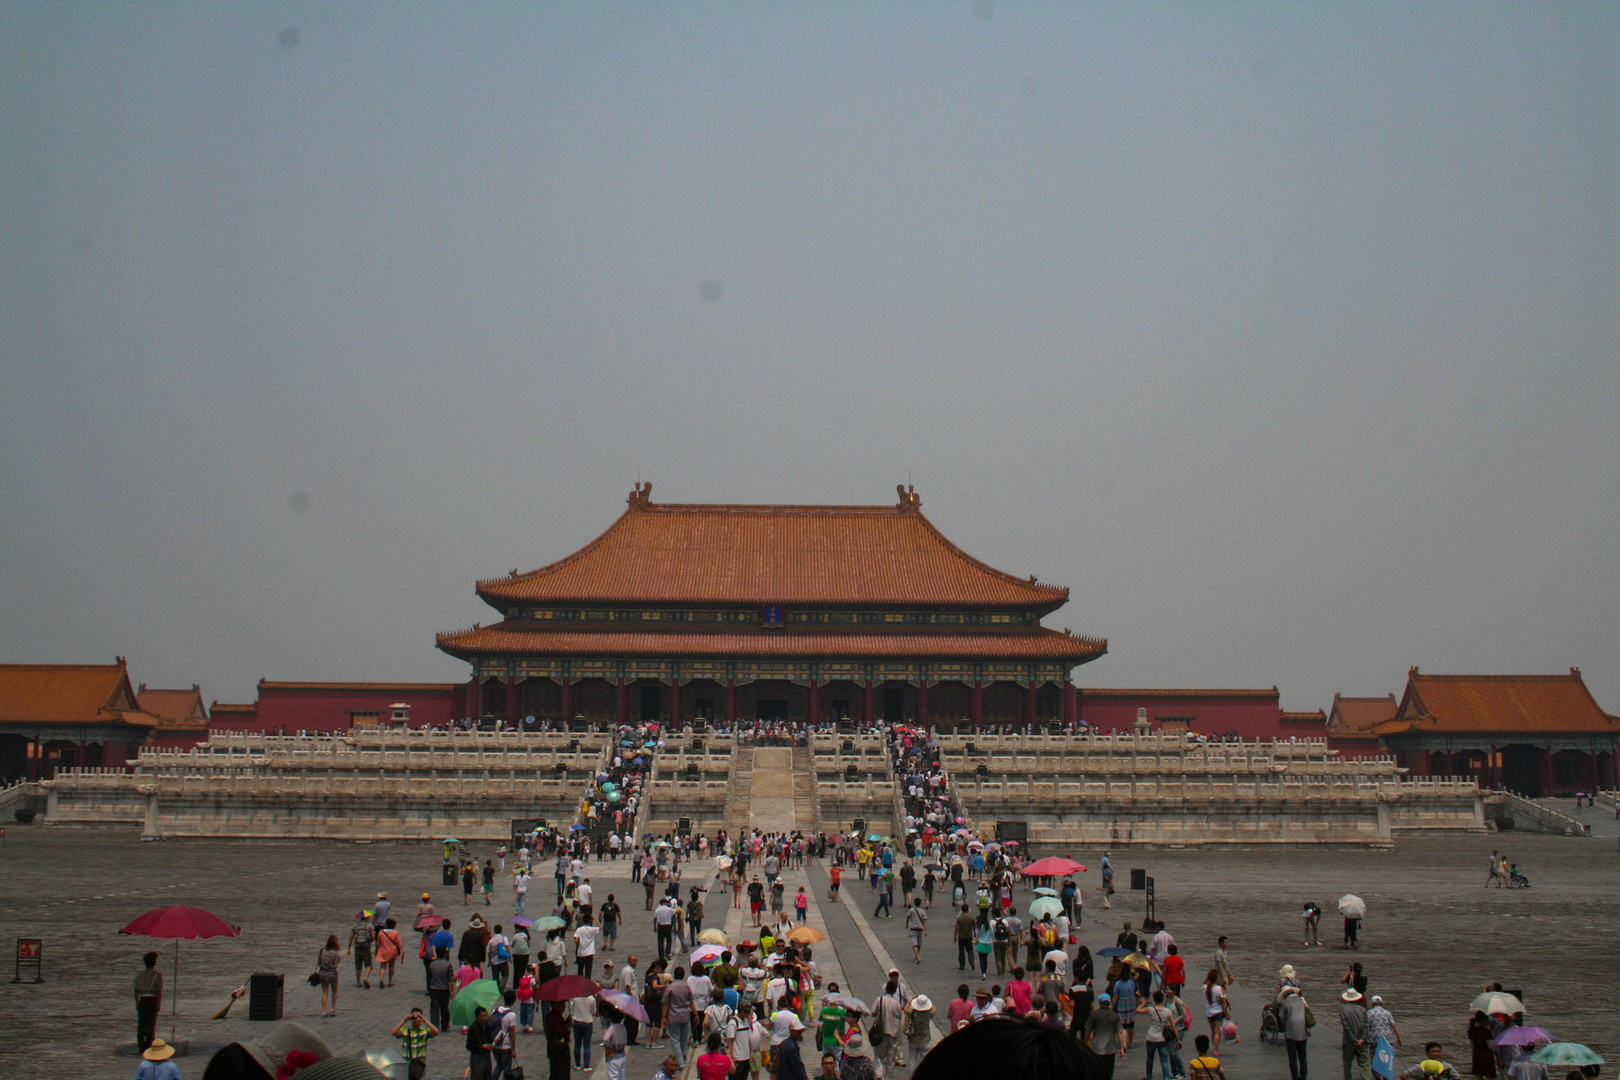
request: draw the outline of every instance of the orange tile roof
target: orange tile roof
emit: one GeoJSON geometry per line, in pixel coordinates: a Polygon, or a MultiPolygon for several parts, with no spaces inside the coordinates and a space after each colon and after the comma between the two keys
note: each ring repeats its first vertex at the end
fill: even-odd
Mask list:
{"type": "Polygon", "coordinates": [[[1289,722],[1301,722],[1318,723],[1325,722],[1327,717],[1324,711],[1319,709],[1304,711],[1280,711],[1280,721],[1289,722]]]}
{"type": "Polygon", "coordinates": [[[1063,660],[1081,664],[1106,652],[1106,641],[1072,636],[1047,629],[1003,633],[920,630],[900,633],[776,630],[718,632],[588,629],[537,629],[535,624],[506,623],[438,635],[439,648],[456,655],[527,654],[547,655],[872,658],[895,657],[986,658],[1012,660],[1063,660]]]}
{"type": "Polygon", "coordinates": [[[969,556],[943,536],[920,512],[916,495],[905,493],[895,506],[705,505],[650,503],[650,484],[631,495],[629,509],[599,537],[567,558],[530,572],[478,582],[478,594],[499,609],[510,602],[648,602],[764,604],[825,604],[1037,606],[1050,611],[1066,601],[1069,590],[1001,572],[969,556]]]}
{"type": "Polygon", "coordinates": [[[1382,697],[1347,697],[1336,693],[1329,717],[1329,726],[1336,736],[1347,736],[1353,733],[1365,732],[1393,718],[1398,713],[1398,705],[1393,693],[1382,697]]]}
{"type": "Polygon", "coordinates": [[[1604,713],[1586,687],[1578,669],[1572,668],[1568,675],[1423,675],[1413,668],[1398,717],[1371,729],[1380,734],[1423,733],[1535,734],[1590,733],[1620,735],[1620,718],[1604,713]]]}
{"type": "Polygon", "coordinates": [[[187,689],[151,689],[142,684],[137,693],[137,701],[141,711],[159,718],[161,727],[165,729],[206,730],[208,715],[198,685],[187,689]]]}
{"type": "Polygon", "coordinates": [[[131,723],[142,723],[125,665],[121,657],[117,664],[103,665],[0,664],[0,723],[98,724],[119,721],[128,712],[131,723]]]}

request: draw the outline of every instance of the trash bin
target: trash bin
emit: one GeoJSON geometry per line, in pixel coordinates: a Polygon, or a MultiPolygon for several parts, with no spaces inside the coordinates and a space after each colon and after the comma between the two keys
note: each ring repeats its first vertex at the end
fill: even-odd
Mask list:
{"type": "Polygon", "coordinates": [[[458,872],[456,866],[452,863],[445,863],[442,869],[442,884],[446,887],[455,887],[458,883],[458,872]]]}
{"type": "Polygon", "coordinates": [[[1131,881],[1130,888],[1134,891],[1142,891],[1146,889],[1146,885],[1147,877],[1145,869],[1132,868],[1131,873],[1131,881]]]}
{"type": "Polygon", "coordinates": [[[283,1001],[284,975],[279,973],[257,972],[249,976],[248,1019],[252,1021],[280,1021],[283,1017],[283,1001]]]}

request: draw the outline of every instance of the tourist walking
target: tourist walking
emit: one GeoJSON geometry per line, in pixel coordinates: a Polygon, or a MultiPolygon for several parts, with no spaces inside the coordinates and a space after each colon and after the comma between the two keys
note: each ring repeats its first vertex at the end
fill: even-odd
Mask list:
{"type": "Polygon", "coordinates": [[[337,1015],[338,968],[341,962],[340,944],[337,935],[329,935],[324,947],[318,951],[316,962],[316,971],[321,989],[321,999],[322,1017],[337,1015]]]}
{"type": "MultiPolygon", "coordinates": [[[[1164,1005],[1165,997],[1163,991],[1154,991],[1151,1001],[1145,1001],[1138,1006],[1137,1013],[1147,1016],[1147,1027],[1145,1038],[1146,1062],[1146,1079],[1152,1080],[1155,1060],[1159,1061],[1162,1080],[1173,1080],[1170,1059],[1170,1044],[1179,1041],[1176,1036],[1176,1023],[1174,1013],[1164,1005]]],[[[1056,1004],[1055,999],[1051,999],[1050,1004],[1056,1004]]]]}
{"type": "Polygon", "coordinates": [[[1280,1004],[1283,1032],[1291,1080],[1308,1080],[1307,1043],[1310,1032],[1310,1024],[1307,1016],[1308,1004],[1298,986],[1285,986],[1282,991],[1280,1004]]]}
{"type": "MultiPolygon", "coordinates": [[[[591,996],[568,999],[567,1012],[572,1023],[574,1066],[583,1072],[590,1072],[592,1040],[598,1009],[596,998],[591,996]]],[[[554,1005],[553,1011],[559,1011],[554,1005]]]]}
{"type": "Polygon", "coordinates": [[[572,1027],[567,1008],[561,1003],[556,1003],[547,1012],[542,1022],[542,1029],[545,1037],[550,1080],[570,1080],[570,1042],[572,1027]]]}
{"type": "Polygon", "coordinates": [[[353,956],[356,988],[369,988],[372,964],[372,951],[375,929],[365,912],[361,911],[357,916],[349,934],[347,953],[353,956]]]}
{"type": "Polygon", "coordinates": [[[431,1022],[441,1029],[447,1028],[450,1022],[449,1014],[450,991],[453,978],[453,970],[447,947],[438,947],[435,951],[435,958],[428,964],[427,979],[431,1022]]]}
{"type": "Polygon", "coordinates": [[[575,928],[573,935],[576,945],[575,950],[576,974],[589,978],[592,974],[600,930],[595,926],[593,917],[589,911],[585,909],[580,916],[580,925],[575,928]]]}
{"type": "Polygon", "coordinates": [[[1494,1080],[1497,1073],[1495,1056],[1491,1044],[1494,1033],[1494,1026],[1489,1016],[1484,1011],[1476,1011],[1467,1028],[1467,1036],[1472,1049],[1471,1073],[1486,1080],[1494,1080]]]}
{"type": "Polygon", "coordinates": [[[911,946],[913,950],[915,964],[922,964],[920,953],[923,940],[927,933],[927,914],[923,907],[921,898],[914,898],[907,912],[906,923],[911,946]]]}
{"type": "Polygon", "coordinates": [[[1362,1003],[1364,997],[1352,986],[1341,994],[1340,1021],[1342,1036],[1341,1043],[1344,1080],[1369,1080],[1370,1053],[1368,1044],[1369,1030],[1366,1010],[1362,1003]]]}
{"type": "Polygon", "coordinates": [[[137,1021],[137,1050],[143,1053],[154,1043],[157,1017],[160,1013],[163,988],[163,977],[156,967],[160,955],[156,952],[148,952],[143,957],[143,967],[134,978],[133,986],[137,1021]]]}
{"type": "Polygon", "coordinates": [[[376,954],[379,988],[390,987],[394,984],[396,963],[402,954],[402,940],[396,926],[396,920],[390,917],[376,933],[376,954]]]}
{"type": "Polygon", "coordinates": [[[1207,973],[1203,989],[1206,1007],[1206,1018],[1210,1032],[1209,1037],[1213,1050],[1218,1052],[1222,1038],[1224,1025],[1228,1013],[1226,993],[1221,981],[1219,968],[1211,968],[1207,973]]]}
{"type": "Polygon", "coordinates": [[[482,1006],[477,1006],[472,1020],[466,1030],[465,1046],[469,1056],[467,1080],[491,1080],[492,1054],[494,1036],[487,1009],[482,1006]]]}

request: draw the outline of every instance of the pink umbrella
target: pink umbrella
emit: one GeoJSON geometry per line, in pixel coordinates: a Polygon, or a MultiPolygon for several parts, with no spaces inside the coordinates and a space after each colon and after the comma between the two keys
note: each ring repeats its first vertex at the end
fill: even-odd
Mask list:
{"type": "Polygon", "coordinates": [[[1077,872],[1083,872],[1087,869],[1082,865],[1072,860],[1059,857],[1048,857],[1036,861],[1025,867],[1022,872],[1024,876],[1041,877],[1061,876],[1077,872]]]}
{"type": "Polygon", "coordinates": [[[616,991],[603,993],[599,996],[601,1000],[642,1023],[650,1023],[650,1017],[644,1006],[635,998],[628,994],[616,991]]]}
{"type": "Polygon", "coordinates": [[[239,936],[242,927],[227,922],[205,909],[181,905],[175,905],[149,911],[122,928],[118,933],[175,940],[174,983],[171,1001],[171,1043],[175,1036],[177,1023],[179,940],[205,938],[239,936]]]}

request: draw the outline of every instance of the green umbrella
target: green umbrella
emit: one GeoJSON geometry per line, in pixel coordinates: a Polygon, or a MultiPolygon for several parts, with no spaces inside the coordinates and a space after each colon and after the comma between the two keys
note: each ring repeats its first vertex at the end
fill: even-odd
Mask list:
{"type": "Polygon", "coordinates": [[[548,915],[536,920],[533,929],[542,932],[548,932],[554,930],[561,929],[567,925],[566,921],[556,916],[548,915]]]}
{"type": "Polygon", "coordinates": [[[1590,1065],[1600,1065],[1605,1063],[1605,1059],[1584,1045],[1567,1042],[1558,1042],[1549,1044],[1531,1054],[1532,1061],[1553,1066],[1573,1068],[1590,1065]]]}
{"type": "Polygon", "coordinates": [[[473,982],[459,992],[451,1002],[450,1017],[451,1024],[455,1026],[466,1026],[472,1022],[476,1008],[482,1006],[487,1010],[491,1009],[502,1000],[502,991],[494,979],[481,979],[473,982]]]}
{"type": "Polygon", "coordinates": [[[1029,913],[1032,918],[1038,919],[1049,914],[1055,917],[1063,912],[1063,905],[1059,899],[1043,896],[1033,900],[1029,907],[1029,913]]]}

